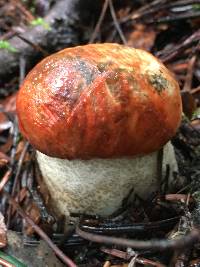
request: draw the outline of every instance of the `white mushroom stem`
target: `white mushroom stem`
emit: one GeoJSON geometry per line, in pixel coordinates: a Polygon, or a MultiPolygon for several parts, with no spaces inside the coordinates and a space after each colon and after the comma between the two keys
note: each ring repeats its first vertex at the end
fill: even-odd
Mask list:
{"type": "MultiPolygon", "coordinates": [[[[83,212],[89,214],[96,214],[104,216],[109,215],[118,209],[133,187],[135,192],[144,198],[154,191],[158,189],[158,182],[156,177],[157,169],[157,152],[142,157],[132,158],[102,159],[80,160],[70,160],[54,158],[45,155],[40,152],[37,152],[37,158],[42,175],[49,192],[54,205],[59,213],[68,216],[70,212],[83,212]]],[[[177,170],[177,165],[172,145],[169,143],[164,147],[163,154],[163,175],[165,175],[166,165],[170,164],[170,176],[169,183],[173,178],[173,172],[177,170]]]]}

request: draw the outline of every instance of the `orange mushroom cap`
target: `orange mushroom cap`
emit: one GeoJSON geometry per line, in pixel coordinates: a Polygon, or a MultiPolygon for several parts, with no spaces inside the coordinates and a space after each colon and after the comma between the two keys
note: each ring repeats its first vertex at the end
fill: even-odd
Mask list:
{"type": "Polygon", "coordinates": [[[127,47],[122,45],[105,43],[106,44],[92,44],[65,49],[42,60],[27,76],[20,89],[17,99],[17,110],[19,121],[19,126],[22,133],[36,149],[45,154],[54,157],[72,159],[108,158],[141,155],[155,151],[162,147],[175,133],[180,123],[182,110],[179,86],[167,68],[153,56],[145,51],[127,47]]]}

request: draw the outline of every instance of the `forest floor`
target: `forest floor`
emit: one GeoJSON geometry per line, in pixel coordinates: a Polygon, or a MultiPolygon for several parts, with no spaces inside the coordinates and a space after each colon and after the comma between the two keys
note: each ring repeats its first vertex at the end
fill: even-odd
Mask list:
{"type": "Polygon", "coordinates": [[[200,190],[200,28],[200,0],[176,0],[172,1],[160,0],[115,1],[109,0],[100,1],[66,0],[54,1],[50,0],[24,1],[16,0],[0,1],[0,188],[0,266],[48,266],[113,267],[154,266],[196,267],[200,266],[200,190]],[[147,50],[160,59],[173,73],[180,86],[184,115],[179,129],[172,141],[175,148],[179,170],[175,175],[175,180],[180,181],[173,192],[168,191],[164,182],[160,191],[152,195],[147,199],[136,198],[131,203],[127,201],[117,214],[108,218],[103,218],[86,215],[75,215],[80,218],[78,226],[73,223],[73,218],[67,230],[63,228],[63,218],[57,218],[49,212],[45,200],[41,195],[45,190],[44,186],[41,182],[40,176],[35,159],[34,149],[22,137],[18,129],[15,102],[18,89],[28,71],[42,58],[65,47],[97,42],[113,42],[147,50]],[[85,234],[86,238],[81,237],[81,231],[85,234]],[[95,237],[99,242],[94,242],[95,237]]]}

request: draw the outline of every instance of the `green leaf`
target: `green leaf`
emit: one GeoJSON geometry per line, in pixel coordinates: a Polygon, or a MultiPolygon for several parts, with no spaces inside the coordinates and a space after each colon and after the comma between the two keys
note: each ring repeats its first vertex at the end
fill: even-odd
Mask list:
{"type": "Polygon", "coordinates": [[[191,120],[192,119],[193,120],[199,118],[200,118],[200,108],[198,108],[193,112],[191,120]]]}
{"type": "Polygon", "coordinates": [[[196,3],[198,4],[194,4],[193,3],[192,8],[197,11],[200,10],[200,4],[196,3]]]}
{"type": "Polygon", "coordinates": [[[8,41],[2,40],[0,40],[0,49],[4,49],[10,52],[14,52],[13,53],[17,52],[17,49],[11,45],[8,41]]]}
{"type": "Polygon", "coordinates": [[[43,18],[39,17],[35,19],[30,22],[30,23],[32,26],[36,26],[41,25],[42,26],[47,30],[51,30],[51,27],[49,25],[43,18]]]}

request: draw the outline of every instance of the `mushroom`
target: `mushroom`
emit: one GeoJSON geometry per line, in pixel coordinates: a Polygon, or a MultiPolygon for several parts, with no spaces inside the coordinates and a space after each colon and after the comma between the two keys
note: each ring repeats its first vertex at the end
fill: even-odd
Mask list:
{"type": "Polygon", "coordinates": [[[45,183],[48,189],[54,209],[60,214],[68,216],[70,212],[81,212],[106,216],[111,214],[119,208],[131,189],[145,199],[150,194],[158,189],[158,185],[156,175],[158,151],[164,146],[163,167],[170,164],[170,181],[173,177],[172,172],[177,170],[177,166],[173,148],[169,141],[175,134],[180,122],[182,108],[179,87],[173,76],[165,66],[151,54],[142,50],[132,48],[116,44],[106,43],[104,44],[92,44],[68,48],[49,56],[36,65],[27,76],[20,89],[17,99],[17,109],[20,130],[37,151],[37,160],[45,183]]]}

